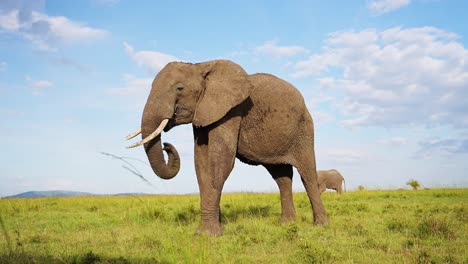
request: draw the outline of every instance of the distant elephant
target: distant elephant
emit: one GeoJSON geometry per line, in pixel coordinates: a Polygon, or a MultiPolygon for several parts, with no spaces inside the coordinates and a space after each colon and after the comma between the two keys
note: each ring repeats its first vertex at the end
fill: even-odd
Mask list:
{"type": "Polygon", "coordinates": [[[152,168],[156,175],[164,179],[171,179],[178,173],[180,166],[180,159],[175,147],[168,143],[161,146],[161,130],[167,131],[180,124],[193,123],[195,165],[200,194],[201,222],[196,233],[219,235],[223,233],[220,221],[220,198],[223,186],[233,167],[235,158],[252,165],[263,165],[275,180],[279,187],[281,199],[281,221],[295,221],[295,211],[292,195],[292,187],[293,165],[299,172],[313,209],[314,223],[318,225],[324,224],[328,221],[318,188],[314,147],[314,132],[313,121],[299,91],[289,83],[270,74],[257,74],[249,75],[239,65],[227,60],[215,60],[195,64],[178,62],[168,63],[155,77],[142,117],[141,128],[126,137],[129,139],[141,133],[143,139],[129,148],[143,145],[152,168]],[[162,150],[167,151],[168,159],[166,163],[162,150]]]}
{"type": "Polygon", "coordinates": [[[332,170],[317,171],[318,177],[319,187],[320,193],[322,193],[327,189],[333,189],[337,191],[337,193],[342,194],[343,189],[342,188],[342,187],[345,183],[344,177],[336,170],[334,169],[330,169],[332,170]]]}

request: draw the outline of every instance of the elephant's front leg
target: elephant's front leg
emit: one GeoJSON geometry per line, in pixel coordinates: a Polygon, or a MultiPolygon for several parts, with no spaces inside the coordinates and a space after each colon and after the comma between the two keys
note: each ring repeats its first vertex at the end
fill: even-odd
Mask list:
{"type": "Polygon", "coordinates": [[[197,234],[222,235],[222,227],[220,221],[220,201],[222,189],[226,180],[233,168],[237,145],[237,141],[240,122],[240,118],[235,118],[204,128],[194,128],[195,138],[196,138],[195,147],[195,162],[200,194],[201,224],[196,232],[197,234]]]}

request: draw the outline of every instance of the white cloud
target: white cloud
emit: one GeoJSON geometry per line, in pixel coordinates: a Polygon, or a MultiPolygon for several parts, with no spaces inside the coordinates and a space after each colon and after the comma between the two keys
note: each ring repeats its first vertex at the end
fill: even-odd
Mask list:
{"type": "Polygon", "coordinates": [[[133,47],[126,42],[123,43],[126,51],[129,55],[138,65],[146,68],[153,73],[157,73],[165,66],[170,62],[175,61],[182,61],[174,56],[155,51],[135,51],[133,47]]]}
{"type": "Polygon", "coordinates": [[[18,12],[17,10],[13,10],[5,14],[0,14],[0,28],[7,31],[15,31],[19,30],[20,26],[18,19],[18,12]]]}
{"type": "Polygon", "coordinates": [[[50,88],[54,86],[52,82],[45,80],[33,80],[31,77],[27,76],[25,78],[32,87],[37,88],[50,88]]]}
{"type": "Polygon", "coordinates": [[[292,45],[294,46],[281,46],[277,45],[277,40],[270,40],[272,41],[267,41],[263,44],[255,48],[255,52],[260,54],[269,55],[276,57],[288,57],[296,55],[302,53],[306,53],[310,52],[305,48],[300,46],[292,45]]]}
{"type": "Polygon", "coordinates": [[[468,138],[440,138],[437,137],[428,139],[419,142],[419,150],[414,154],[413,158],[419,158],[428,159],[433,157],[440,153],[447,156],[451,156],[455,154],[468,154],[468,138]]]}
{"type": "Polygon", "coordinates": [[[394,137],[386,139],[380,141],[381,144],[391,146],[399,146],[407,143],[408,141],[408,139],[403,137],[394,137]]]}
{"type": "Polygon", "coordinates": [[[410,4],[410,0],[375,0],[368,2],[367,6],[371,14],[376,16],[393,11],[400,8],[410,4]]]}
{"type": "Polygon", "coordinates": [[[318,128],[319,127],[325,123],[332,121],[336,120],[335,119],[334,115],[330,113],[326,110],[320,109],[318,106],[322,104],[330,103],[335,101],[335,97],[326,94],[322,92],[319,93],[311,97],[307,99],[306,98],[306,103],[307,107],[311,113],[314,122],[314,126],[318,128]]]}
{"type": "Polygon", "coordinates": [[[104,36],[108,33],[106,31],[99,29],[92,28],[87,26],[81,25],[75,22],[71,21],[65,17],[61,16],[51,17],[44,14],[33,12],[33,23],[44,22],[49,25],[49,30],[48,34],[54,39],[65,42],[71,42],[99,38],[104,36]]]}
{"type": "Polygon", "coordinates": [[[68,124],[74,124],[80,121],[79,120],[79,119],[71,117],[67,117],[63,119],[64,122],[68,124]]]}
{"type": "Polygon", "coordinates": [[[117,104],[122,108],[123,107],[130,111],[133,114],[137,113],[141,113],[151,89],[153,78],[138,78],[132,75],[127,74],[123,76],[123,81],[121,86],[111,87],[106,89],[107,94],[113,95],[113,99],[118,101],[112,101],[113,103],[118,102],[117,104]]]}
{"type": "Polygon", "coordinates": [[[135,97],[141,99],[146,98],[149,93],[153,79],[151,78],[136,78],[135,76],[127,74],[123,76],[124,86],[107,89],[107,91],[111,94],[127,97],[135,97]]]}
{"type": "Polygon", "coordinates": [[[354,164],[362,162],[364,162],[366,158],[365,154],[358,150],[340,149],[325,149],[319,154],[321,158],[325,161],[328,161],[333,163],[344,164],[354,164]]]}
{"type": "Polygon", "coordinates": [[[26,76],[25,78],[29,86],[33,88],[33,94],[35,95],[39,95],[43,94],[44,90],[50,88],[54,87],[54,85],[51,81],[45,80],[35,80],[30,77],[31,76],[26,76]]]}
{"type": "Polygon", "coordinates": [[[310,112],[312,112],[312,116],[314,124],[315,127],[317,128],[322,126],[323,124],[334,120],[334,116],[331,114],[325,111],[318,110],[314,110],[310,112]]]}
{"type": "Polygon", "coordinates": [[[0,62],[0,72],[2,72],[6,70],[7,68],[7,63],[5,62],[0,62]]]}
{"type": "Polygon", "coordinates": [[[42,50],[55,50],[59,44],[90,40],[105,37],[108,33],[107,31],[86,26],[76,22],[72,21],[65,17],[61,16],[50,16],[32,9],[26,5],[21,5],[8,8],[0,13],[0,29],[12,33],[17,34],[29,40],[38,48],[42,50]]]}
{"type": "Polygon", "coordinates": [[[307,106],[310,108],[312,108],[320,104],[332,102],[336,100],[336,98],[323,92],[319,92],[318,94],[315,94],[308,99],[307,102],[307,106]]]}
{"type": "MultiPolygon", "coordinates": [[[[314,54],[304,61],[300,61],[295,65],[296,71],[292,76],[297,78],[317,74],[323,71],[327,70],[331,67],[341,66],[341,65],[359,58],[368,53],[374,52],[379,47],[375,43],[378,39],[378,33],[373,29],[368,29],[360,32],[348,31],[350,32],[343,31],[330,33],[326,42],[327,46],[324,48],[324,52],[320,54],[314,54]]],[[[327,81],[330,82],[333,78],[328,78],[327,81]]]]}
{"type": "Polygon", "coordinates": [[[49,81],[45,80],[37,80],[32,82],[32,86],[36,88],[49,88],[53,87],[53,83],[49,81]]]}
{"type": "Polygon", "coordinates": [[[450,125],[457,128],[468,128],[468,50],[459,42],[456,34],[431,27],[414,28],[404,29],[397,27],[382,31],[371,29],[355,32],[337,32],[330,34],[321,53],[312,55],[309,59],[295,63],[293,77],[317,76],[319,83],[324,87],[331,89],[342,89],[345,93],[340,106],[342,112],[347,118],[341,124],[350,127],[354,126],[375,125],[388,127],[406,124],[427,125],[450,125]]]}

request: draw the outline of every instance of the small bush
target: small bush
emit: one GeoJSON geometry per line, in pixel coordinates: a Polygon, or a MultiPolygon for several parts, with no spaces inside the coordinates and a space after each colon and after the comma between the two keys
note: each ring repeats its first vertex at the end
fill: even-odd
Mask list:
{"type": "Polygon", "coordinates": [[[411,179],[410,179],[406,184],[412,187],[413,190],[418,190],[419,186],[420,188],[420,184],[417,180],[411,179]]]}
{"type": "Polygon", "coordinates": [[[361,185],[358,186],[358,191],[364,191],[365,189],[365,187],[361,185]]]}

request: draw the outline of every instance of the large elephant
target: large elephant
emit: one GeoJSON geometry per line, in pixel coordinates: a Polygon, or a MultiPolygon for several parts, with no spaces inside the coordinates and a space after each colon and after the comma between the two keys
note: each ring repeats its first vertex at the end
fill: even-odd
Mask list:
{"type": "Polygon", "coordinates": [[[322,193],[327,189],[332,189],[337,191],[337,193],[342,194],[343,189],[342,187],[345,183],[344,177],[342,176],[340,172],[334,169],[329,170],[317,171],[318,177],[319,187],[320,193],[322,193]]]}
{"type": "Polygon", "coordinates": [[[192,123],[195,145],[195,165],[200,194],[201,222],[196,233],[216,235],[222,234],[222,227],[220,223],[220,199],[223,186],[233,167],[235,158],[252,165],[263,165],[270,173],[279,187],[281,199],[281,221],[291,221],[295,219],[295,211],[292,195],[292,187],[293,165],[298,170],[312,206],[315,225],[322,225],[328,221],[318,188],[314,148],[314,131],[313,122],[299,91],[289,83],[272,75],[266,74],[248,75],[240,65],[227,60],[215,60],[195,64],[176,62],[168,63],[155,77],[142,117],[141,128],[127,137],[128,140],[141,132],[143,140],[129,147],[139,146],[143,144],[151,166],[156,175],[164,179],[171,179],[178,173],[180,166],[179,156],[175,148],[169,143],[164,143],[164,149],[161,145],[161,130],[166,132],[176,125],[192,123]],[[162,150],[167,152],[168,158],[167,165],[162,150]]]}

